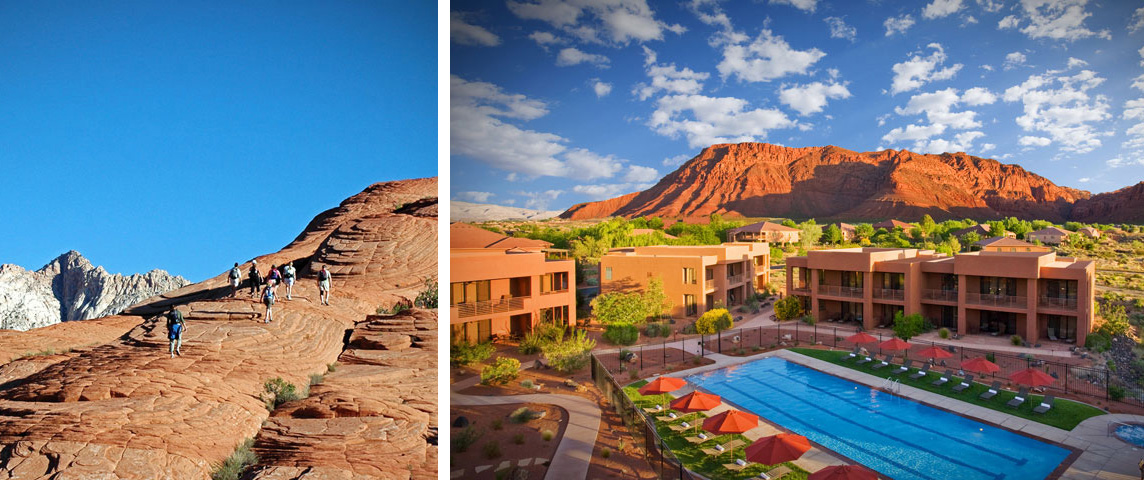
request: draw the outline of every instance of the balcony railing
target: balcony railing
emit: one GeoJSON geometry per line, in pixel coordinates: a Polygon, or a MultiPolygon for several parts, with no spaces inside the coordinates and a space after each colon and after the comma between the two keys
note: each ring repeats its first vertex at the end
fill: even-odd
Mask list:
{"type": "Polygon", "coordinates": [[[863,291],[862,287],[850,287],[827,285],[819,285],[818,292],[819,294],[843,297],[860,298],[863,296],[863,291]]]}
{"type": "Polygon", "coordinates": [[[714,279],[706,279],[705,282],[705,289],[709,290],[715,288],[715,284],[714,279]]]}
{"type": "Polygon", "coordinates": [[[990,294],[966,293],[966,303],[976,305],[1003,307],[1009,307],[1022,308],[1027,306],[1027,298],[1022,296],[996,295],[990,294]]]}
{"type": "Polygon", "coordinates": [[[744,275],[741,274],[737,275],[727,276],[727,284],[732,285],[742,283],[744,280],[744,275]]]}
{"type": "Polygon", "coordinates": [[[508,297],[499,299],[457,304],[458,314],[460,318],[464,318],[478,316],[521,310],[524,308],[524,300],[529,299],[529,295],[520,297],[508,297]]]}
{"type": "Polygon", "coordinates": [[[923,300],[933,300],[951,302],[958,302],[958,292],[954,290],[927,289],[923,291],[923,300]]]}
{"type": "Polygon", "coordinates": [[[796,293],[809,294],[810,292],[809,285],[804,283],[802,284],[796,284],[792,286],[791,290],[796,293]]]}
{"type": "MultiPolygon", "coordinates": [[[[570,290],[568,288],[564,288],[559,290],[541,291],[541,295],[546,295],[559,294],[566,293],[570,290]]],[[[518,297],[521,298],[526,298],[524,297],[518,297]]]]}
{"type": "Polygon", "coordinates": [[[1039,299],[1039,305],[1041,306],[1061,308],[1075,310],[1078,304],[1076,298],[1065,298],[1059,297],[1041,296],[1039,299]]]}
{"type": "Polygon", "coordinates": [[[899,300],[904,300],[904,290],[900,289],[873,289],[873,297],[878,299],[899,300]]]}

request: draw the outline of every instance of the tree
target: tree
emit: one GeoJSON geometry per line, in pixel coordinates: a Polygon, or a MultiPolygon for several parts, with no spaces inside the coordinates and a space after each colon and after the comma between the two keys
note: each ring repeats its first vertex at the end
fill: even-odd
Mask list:
{"type": "Polygon", "coordinates": [[[1101,320],[1099,324],[1094,329],[1095,331],[1105,333],[1112,336],[1121,335],[1127,335],[1131,328],[1126,311],[1123,305],[1106,305],[1102,306],[1098,303],[1097,314],[1101,320]]]}
{"type": "Polygon", "coordinates": [[[1035,220],[1031,222],[1031,231],[1036,231],[1044,229],[1052,226],[1051,222],[1044,220],[1035,220]]]}
{"type": "Polygon", "coordinates": [[[647,317],[647,307],[642,295],[635,293],[611,292],[599,295],[591,302],[594,315],[603,325],[622,324],[633,324],[642,323],[647,317]]]}
{"type": "Polygon", "coordinates": [[[1065,223],[1064,229],[1075,232],[1086,226],[1083,224],[1075,221],[1071,221],[1065,223]]]}
{"type": "Polygon", "coordinates": [[[873,228],[871,224],[865,223],[860,223],[855,226],[855,237],[857,241],[864,240],[869,240],[875,233],[873,228]]]}
{"type": "Polygon", "coordinates": [[[819,241],[822,236],[822,229],[812,218],[803,223],[799,228],[801,229],[800,240],[800,244],[803,249],[808,249],[819,241]]]}
{"type": "Polygon", "coordinates": [[[823,243],[838,244],[843,241],[841,229],[835,224],[830,224],[827,228],[823,234],[822,239],[823,243]]]}
{"type": "Polygon", "coordinates": [[[1005,232],[1005,226],[1003,222],[999,221],[988,221],[987,224],[991,228],[986,237],[999,237],[1004,236],[1005,232]]]}
{"type": "Polygon", "coordinates": [[[975,243],[981,240],[980,235],[976,232],[967,232],[963,237],[964,242],[971,248],[973,247],[975,243]]]}
{"type": "Polygon", "coordinates": [[[802,303],[797,296],[789,296],[775,302],[774,307],[776,318],[781,321],[788,321],[799,317],[803,314],[802,303]]]}
{"type": "Polygon", "coordinates": [[[797,227],[797,225],[793,220],[789,219],[784,219],[780,224],[788,227],[795,228],[797,227]]]}
{"type": "Polygon", "coordinates": [[[930,235],[932,234],[937,226],[933,219],[929,214],[925,214],[922,219],[918,226],[922,234],[927,241],[930,235]]]}
{"type": "Polygon", "coordinates": [[[897,337],[907,341],[911,338],[921,333],[924,327],[924,317],[920,314],[903,315],[902,311],[897,311],[895,315],[892,329],[897,337]]]}
{"type": "Polygon", "coordinates": [[[950,238],[944,243],[950,247],[951,252],[955,254],[960,252],[962,247],[960,243],[956,237],[950,236],[950,238]]]}
{"type": "Polygon", "coordinates": [[[776,246],[770,246],[770,259],[772,264],[777,264],[782,262],[784,257],[784,251],[776,246]]]}
{"type": "Polygon", "coordinates": [[[695,321],[696,332],[702,334],[713,334],[733,327],[733,319],[728,310],[721,308],[717,308],[706,312],[695,321]]]}
{"type": "Polygon", "coordinates": [[[642,297],[646,314],[646,317],[659,317],[665,312],[670,309],[672,305],[663,289],[663,282],[659,277],[654,277],[649,280],[647,288],[642,297]]]}

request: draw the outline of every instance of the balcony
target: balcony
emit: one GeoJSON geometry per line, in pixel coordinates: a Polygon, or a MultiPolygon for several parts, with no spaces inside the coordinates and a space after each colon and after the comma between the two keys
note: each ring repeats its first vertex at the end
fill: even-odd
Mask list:
{"type": "Polygon", "coordinates": [[[520,297],[508,297],[499,299],[457,304],[456,306],[459,318],[464,318],[510,312],[524,309],[524,301],[530,298],[530,296],[524,296],[520,297]]]}
{"type": "Polygon", "coordinates": [[[990,294],[966,293],[966,304],[997,307],[1018,308],[1025,308],[1027,305],[1027,298],[1022,296],[996,295],[990,294]]]}
{"type": "Polygon", "coordinates": [[[1076,310],[1078,304],[1076,298],[1053,297],[1047,296],[1040,296],[1039,301],[1039,306],[1046,307],[1059,308],[1072,310],[1076,310]]]}
{"type": "Polygon", "coordinates": [[[904,301],[904,290],[900,289],[873,289],[873,298],[891,300],[904,301]]]}
{"type": "Polygon", "coordinates": [[[727,277],[727,285],[734,285],[738,284],[743,283],[744,279],[744,275],[741,274],[737,275],[732,275],[727,277]]]}
{"type": "MultiPolygon", "coordinates": [[[[570,290],[567,288],[563,288],[565,289],[558,290],[554,290],[541,292],[542,296],[546,295],[561,294],[566,293],[570,290]]],[[[526,297],[517,297],[520,298],[528,298],[526,297]]]]}
{"type": "Polygon", "coordinates": [[[958,292],[955,290],[927,289],[923,291],[923,300],[931,300],[948,302],[952,302],[956,303],[958,300],[958,292]]]}
{"type": "Polygon", "coordinates": [[[792,285],[791,289],[792,293],[805,295],[809,295],[810,291],[809,286],[805,283],[801,283],[803,284],[798,284],[792,285]]]}
{"type": "Polygon", "coordinates": [[[714,279],[706,279],[705,282],[705,290],[712,290],[715,288],[715,284],[714,279]]]}
{"type": "Polygon", "coordinates": [[[827,285],[820,285],[817,292],[821,295],[827,295],[839,297],[859,298],[863,298],[863,291],[862,287],[850,287],[827,285]]]}

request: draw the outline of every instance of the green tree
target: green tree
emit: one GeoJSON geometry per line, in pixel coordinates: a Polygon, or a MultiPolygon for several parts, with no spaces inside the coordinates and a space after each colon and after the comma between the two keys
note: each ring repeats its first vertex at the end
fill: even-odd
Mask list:
{"type": "Polygon", "coordinates": [[[797,228],[797,225],[793,220],[789,219],[785,219],[781,222],[781,226],[782,225],[793,228],[797,228]]]}
{"type": "Polygon", "coordinates": [[[729,311],[723,308],[718,308],[706,312],[695,321],[696,332],[702,334],[713,334],[733,327],[733,319],[729,311]]]}
{"type": "Polygon", "coordinates": [[[822,240],[824,243],[835,244],[835,245],[841,243],[843,240],[842,233],[839,227],[835,224],[830,224],[827,228],[823,233],[822,240]]]}
{"type": "Polygon", "coordinates": [[[928,240],[930,236],[935,230],[937,226],[934,220],[929,214],[924,214],[922,219],[918,226],[924,238],[924,239],[928,240]]]}
{"type": "Polygon", "coordinates": [[[973,247],[975,243],[981,240],[980,235],[976,232],[968,232],[962,237],[966,245],[971,248],[973,247]]]}
{"type": "Polygon", "coordinates": [[[864,240],[868,240],[872,238],[875,232],[871,224],[867,223],[860,223],[855,226],[855,239],[859,241],[864,240]]]}
{"type": "Polygon", "coordinates": [[[1123,305],[1102,305],[1098,303],[1097,314],[1101,320],[1094,330],[1113,336],[1120,335],[1127,335],[1132,327],[1130,323],[1125,309],[1123,305]]]}
{"type": "Polygon", "coordinates": [[[1052,226],[1053,224],[1051,222],[1044,220],[1035,220],[1031,222],[1030,227],[1031,231],[1036,231],[1044,229],[1052,226]]]}
{"type": "Polygon", "coordinates": [[[896,337],[900,338],[907,341],[911,338],[921,333],[924,327],[924,317],[920,314],[903,315],[902,311],[897,311],[895,315],[892,327],[896,337]]]}
{"type": "Polygon", "coordinates": [[[962,247],[960,243],[956,237],[950,236],[950,238],[944,243],[950,247],[951,252],[955,254],[960,252],[962,247]]]}
{"type": "Polygon", "coordinates": [[[776,318],[781,321],[788,321],[800,317],[803,313],[802,304],[798,297],[793,296],[789,296],[775,302],[774,307],[776,318]]]}
{"type": "Polygon", "coordinates": [[[811,219],[803,223],[799,228],[801,229],[800,240],[800,246],[804,249],[808,249],[819,241],[822,236],[822,227],[816,224],[815,220],[811,219]]]}
{"type": "Polygon", "coordinates": [[[988,221],[986,225],[989,225],[990,229],[986,236],[989,237],[997,237],[1004,236],[1005,230],[1006,232],[1004,222],[1000,221],[988,221]]]}
{"type": "Polygon", "coordinates": [[[647,317],[647,307],[642,295],[635,293],[610,292],[605,294],[598,295],[591,303],[593,312],[599,322],[605,325],[622,324],[628,325],[642,323],[647,317]]]}
{"type": "Polygon", "coordinates": [[[776,246],[770,246],[770,259],[772,264],[778,264],[782,263],[784,256],[784,251],[776,246]]]}
{"type": "Polygon", "coordinates": [[[1065,223],[1064,229],[1070,231],[1075,232],[1079,230],[1085,226],[1084,224],[1074,221],[1070,221],[1065,223]]]}
{"type": "Polygon", "coordinates": [[[657,318],[670,309],[672,304],[664,292],[662,280],[658,277],[654,277],[649,280],[647,288],[643,294],[642,299],[644,304],[645,318],[649,317],[653,317],[657,318]]]}

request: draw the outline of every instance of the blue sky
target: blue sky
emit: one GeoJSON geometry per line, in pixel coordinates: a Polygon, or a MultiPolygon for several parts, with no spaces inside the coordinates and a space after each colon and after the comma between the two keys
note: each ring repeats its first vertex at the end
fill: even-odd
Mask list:
{"type": "Polygon", "coordinates": [[[0,192],[0,261],[35,269],[72,248],[113,273],[136,273],[159,267],[196,281],[224,272],[233,262],[276,251],[290,242],[314,216],[375,182],[437,175],[436,6],[430,2],[286,1],[148,2],[0,2],[0,170],[4,185],[0,192]]]}
{"type": "Polygon", "coordinates": [[[498,1],[454,1],[451,6],[451,187],[452,199],[559,211],[578,202],[608,198],[646,188],[711,143],[760,141],[792,146],[836,145],[858,151],[905,149],[924,153],[963,152],[1020,165],[1059,184],[1100,193],[1144,181],[1144,6],[1137,2],[1069,0],[968,0],[890,1],[791,0],[646,2],[642,0],[502,0],[498,1]]]}

